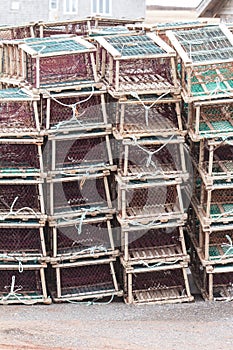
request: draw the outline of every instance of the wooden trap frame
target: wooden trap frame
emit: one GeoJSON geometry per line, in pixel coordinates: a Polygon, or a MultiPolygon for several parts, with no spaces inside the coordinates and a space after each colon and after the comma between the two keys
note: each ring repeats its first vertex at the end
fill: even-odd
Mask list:
{"type": "Polygon", "coordinates": [[[187,262],[179,262],[181,263],[166,264],[148,265],[145,267],[139,265],[123,270],[124,280],[124,299],[127,304],[154,304],[177,303],[194,301],[194,299],[190,292],[189,284],[187,274],[187,262]]]}
{"type": "Polygon", "coordinates": [[[185,116],[185,122],[190,138],[194,141],[200,141],[204,139],[220,138],[225,139],[233,136],[233,99],[227,98],[229,99],[220,99],[209,101],[202,101],[188,104],[188,111],[184,111],[183,116],[185,116]]]}
{"type": "Polygon", "coordinates": [[[114,264],[117,258],[112,257],[106,257],[108,258],[93,259],[78,261],[70,263],[65,263],[52,265],[52,278],[51,293],[54,302],[59,302],[80,300],[90,300],[95,301],[106,297],[111,298],[110,302],[114,296],[122,296],[122,292],[119,288],[115,272],[114,264]]]}
{"type": "Polygon", "coordinates": [[[33,137],[40,136],[41,132],[41,125],[40,121],[38,105],[41,97],[37,94],[31,95],[25,90],[20,88],[7,88],[9,89],[0,90],[0,108],[1,112],[0,117],[0,137],[18,137],[29,136],[33,137]]]}
{"type": "Polygon", "coordinates": [[[69,34],[73,34],[81,36],[85,36],[90,35],[96,30],[111,27],[121,26],[134,25],[143,21],[141,20],[124,19],[114,18],[103,18],[99,16],[88,17],[83,19],[73,20],[60,21],[46,22],[39,22],[35,29],[37,36],[44,37],[49,37],[53,35],[69,34]]]}
{"type": "Polygon", "coordinates": [[[210,188],[214,186],[217,186],[222,183],[223,184],[230,185],[233,180],[233,141],[232,143],[233,138],[229,138],[225,140],[218,138],[217,139],[207,140],[203,140],[198,143],[191,143],[190,150],[193,161],[204,183],[206,188],[210,188]]]}
{"type": "Polygon", "coordinates": [[[19,83],[36,92],[53,91],[58,91],[70,89],[79,89],[94,86],[99,86],[96,72],[95,59],[94,54],[96,50],[95,46],[82,38],[74,35],[45,38],[28,38],[23,41],[4,41],[1,43],[2,47],[2,74],[1,81],[6,82],[11,81],[12,77],[19,83]]]}
{"type": "Polygon", "coordinates": [[[25,25],[10,26],[12,25],[6,26],[0,26],[0,39],[3,40],[11,40],[22,39],[32,37],[36,36],[35,35],[36,27],[36,23],[29,23],[25,25]]]}
{"type": "Polygon", "coordinates": [[[46,263],[37,264],[29,263],[23,263],[20,270],[18,264],[13,263],[4,263],[6,262],[0,264],[0,304],[19,304],[32,305],[38,303],[51,304],[52,300],[48,295],[47,290],[45,275],[45,271],[47,267],[46,263]]]}
{"type": "Polygon", "coordinates": [[[102,129],[111,130],[112,126],[108,119],[109,119],[106,110],[106,96],[105,91],[101,90],[98,91],[94,89],[90,88],[82,91],[74,91],[76,90],[69,91],[45,93],[43,94],[44,110],[46,115],[45,117],[46,123],[45,128],[48,134],[59,134],[71,132],[85,132],[93,130],[102,129]]]}
{"type": "Polygon", "coordinates": [[[116,166],[113,164],[112,145],[110,141],[111,134],[111,130],[97,130],[99,131],[94,131],[53,135],[49,135],[48,139],[48,143],[46,147],[46,153],[48,168],[48,176],[55,176],[60,174],[74,177],[75,174],[85,176],[96,173],[100,171],[111,170],[115,170],[116,166]]]}
{"type": "Polygon", "coordinates": [[[32,219],[45,221],[47,217],[45,213],[44,197],[43,188],[43,179],[26,179],[22,178],[16,179],[12,178],[2,178],[0,182],[0,222],[10,219],[21,219],[26,221],[32,219]]]}
{"type": "Polygon", "coordinates": [[[233,37],[231,31],[223,24],[213,26],[208,26],[200,28],[181,31],[167,31],[166,33],[172,45],[175,49],[180,59],[179,71],[182,87],[182,96],[185,102],[189,103],[194,101],[207,100],[232,96],[233,92],[232,69],[233,37]]]}
{"type": "Polygon", "coordinates": [[[161,179],[171,179],[179,177],[180,178],[187,179],[189,175],[186,166],[187,151],[184,145],[184,138],[180,136],[171,138],[160,137],[133,139],[125,139],[118,143],[118,152],[119,156],[118,167],[118,173],[123,181],[154,179],[156,180],[161,179]]]}
{"type": "Polygon", "coordinates": [[[80,217],[84,218],[87,216],[93,216],[100,213],[105,214],[115,213],[115,209],[113,208],[110,194],[108,178],[110,173],[108,170],[94,174],[84,174],[65,176],[47,179],[48,187],[48,199],[47,203],[48,217],[50,221],[53,220],[65,218],[67,219],[80,217]]]}
{"type": "Polygon", "coordinates": [[[140,264],[146,266],[150,264],[162,263],[171,263],[181,261],[189,261],[184,238],[183,226],[173,226],[157,227],[155,225],[155,228],[146,230],[147,229],[140,229],[128,230],[122,226],[121,233],[121,242],[122,264],[125,268],[140,264]]]}
{"type": "Polygon", "coordinates": [[[118,254],[114,237],[114,233],[112,227],[112,223],[113,215],[98,215],[98,216],[86,218],[82,218],[66,221],[59,220],[49,223],[50,247],[52,254],[50,262],[53,263],[71,260],[72,261],[80,259],[97,258],[111,255],[117,256],[118,254]]]}
{"type": "Polygon", "coordinates": [[[213,265],[203,266],[196,251],[192,245],[190,255],[191,263],[190,267],[194,281],[197,286],[201,292],[203,299],[207,301],[232,301],[233,293],[233,264],[219,265],[213,265]]]}
{"type": "Polygon", "coordinates": [[[141,35],[120,35],[101,37],[96,37],[97,47],[97,70],[101,79],[103,79],[108,86],[108,91],[113,97],[118,98],[136,92],[142,94],[146,94],[150,93],[160,95],[164,93],[179,93],[180,89],[177,78],[175,60],[176,54],[174,50],[166,44],[163,40],[153,33],[148,33],[141,35]]]}
{"type": "Polygon", "coordinates": [[[27,262],[40,262],[48,260],[48,256],[46,246],[46,240],[45,227],[37,223],[32,221],[28,221],[26,226],[23,222],[21,223],[12,220],[8,221],[4,221],[4,225],[0,221],[0,228],[1,232],[0,239],[0,261],[18,263],[20,267],[22,263],[27,262]]]}
{"type": "Polygon", "coordinates": [[[109,110],[108,113],[115,117],[113,133],[117,139],[122,139],[130,137],[149,137],[156,136],[171,137],[173,134],[177,136],[186,134],[186,130],[183,130],[181,117],[180,102],[179,98],[173,98],[165,95],[162,99],[157,95],[145,95],[139,96],[136,91],[131,93],[133,94],[125,99],[115,100],[117,99],[110,99],[108,106],[109,110]]]}
{"type": "Polygon", "coordinates": [[[232,224],[225,224],[213,226],[205,227],[202,226],[194,210],[190,210],[190,212],[187,227],[187,231],[191,239],[196,251],[203,266],[221,264],[228,264],[233,262],[233,250],[232,246],[233,232],[232,230],[233,226],[232,224]]]}
{"type": "Polygon", "coordinates": [[[118,176],[116,176],[118,191],[118,212],[117,219],[121,225],[134,224],[132,225],[148,228],[155,223],[168,222],[171,220],[177,220],[184,221],[187,217],[183,205],[183,200],[181,190],[181,185],[182,181],[179,179],[164,181],[153,181],[149,180],[145,181],[133,181],[128,183],[122,182],[122,179],[118,176]]]}
{"type": "Polygon", "coordinates": [[[32,178],[45,177],[43,162],[42,153],[43,138],[0,138],[0,178],[4,178],[21,177],[23,178],[28,177],[32,178]]]}
{"type": "Polygon", "coordinates": [[[206,187],[201,178],[197,176],[195,182],[194,191],[192,199],[192,204],[197,214],[198,218],[201,222],[203,227],[208,227],[214,224],[219,224],[223,223],[227,224],[233,222],[233,197],[232,184],[223,181],[217,184],[212,187],[206,188],[206,187]]]}

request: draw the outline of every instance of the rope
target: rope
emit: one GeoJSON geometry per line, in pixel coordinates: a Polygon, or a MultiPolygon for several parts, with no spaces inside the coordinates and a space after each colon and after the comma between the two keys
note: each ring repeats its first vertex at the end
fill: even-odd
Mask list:
{"type": "Polygon", "coordinates": [[[4,215],[5,216],[0,216],[0,221],[4,221],[6,219],[11,215],[15,216],[21,212],[22,211],[26,210],[32,212],[36,217],[37,219],[38,217],[38,215],[32,208],[28,207],[24,207],[19,209],[15,212],[14,213],[13,208],[15,204],[19,197],[18,196],[14,199],[13,203],[12,203],[9,211],[8,214],[4,215]]]}
{"type": "Polygon", "coordinates": [[[151,105],[147,106],[144,102],[139,96],[137,92],[133,91],[130,92],[130,93],[132,97],[136,98],[143,106],[145,110],[145,116],[146,126],[150,125],[149,124],[149,110],[161,99],[165,96],[169,94],[171,92],[167,92],[158,97],[151,105]]]}
{"type": "MultiPolygon", "coordinates": [[[[98,246],[95,246],[81,250],[82,251],[77,252],[77,255],[85,253],[90,252],[90,255],[94,255],[95,251],[101,251],[107,253],[108,249],[107,251],[107,248],[102,245],[98,246]]],[[[76,243],[80,243],[78,241],[74,241],[72,245],[73,247],[76,243]]]]}
{"type": "Polygon", "coordinates": [[[176,261],[168,262],[159,262],[153,265],[149,265],[148,263],[143,260],[141,260],[138,262],[144,265],[148,268],[151,269],[155,267],[161,266],[165,264],[171,265],[175,264],[181,260],[179,259],[174,260],[176,261]]]}
{"type": "Polygon", "coordinates": [[[0,258],[3,259],[12,259],[17,261],[19,265],[18,268],[19,273],[22,273],[23,272],[23,268],[22,259],[17,257],[12,256],[5,254],[0,254],[0,258]]]}
{"type": "MultiPolygon", "coordinates": [[[[225,243],[221,245],[222,247],[227,246],[229,247],[226,251],[221,258],[221,260],[226,256],[227,256],[229,252],[233,249],[233,243],[231,237],[228,235],[225,236],[229,242],[228,244],[226,243],[225,243]]],[[[233,250],[232,253],[233,255],[233,250]]]]}
{"type": "Polygon", "coordinates": [[[228,91],[221,88],[221,82],[218,76],[217,78],[216,76],[215,80],[216,84],[216,88],[212,91],[211,91],[210,95],[215,95],[219,92],[222,92],[226,94],[231,97],[233,96],[233,93],[228,92],[228,91]]]}
{"type": "Polygon", "coordinates": [[[151,222],[147,223],[149,224],[144,224],[137,221],[136,220],[130,221],[130,225],[131,224],[134,226],[141,226],[146,228],[148,227],[152,227],[158,225],[162,224],[161,223],[159,220],[159,222],[155,222],[158,221],[163,215],[164,214],[160,214],[156,219],[151,222]]]}
{"type": "Polygon", "coordinates": [[[15,287],[15,277],[13,274],[11,284],[12,285],[3,287],[6,289],[10,288],[10,292],[4,297],[0,299],[0,300],[3,304],[6,303],[6,304],[8,303],[8,299],[11,297],[18,299],[21,302],[26,305],[32,305],[36,303],[38,301],[34,300],[25,300],[22,298],[22,294],[16,292],[21,291],[23,287],[20,285],[16,290],[15,287]]]}
{"type": "MultiPolygon", "coordinates": [[[[155,167],[157,167],[155,163],[152,160],[152,156],[157,153],[161,151],[164,147],[166,147],[171,140],[172,140],[175,135],[174,134],[166,141],[168,142],[163,143],[161,147],[158,149],[154,151],[151,151],[147,149],[142,146],[137,142],[137,138],[133,135],[133,137],[132,137],[134,142],[133,144],[143,151],[148,154],[148,158],[146,163],[146,167],[149,167],[151,165],[155,167]]],[[[165,174],[163,173],[165,172],[161,171],[162,174],[165,174]]]]}
{"type": "Polygon", "coordinates": [[[84,305],[88,306],[95,305],[106,305],[110,304],[113,300],[115,295],[113,293],[109,301],[105,302],[95,302],[95,300],[98,300],[104,297],[95,298],[91,301],[86,302],[80,301],[82,302],[68,300],[66,301],[73,304],[84,305]]]}
{"type": "Polygon", "coordinates": [[[80,116],[79,114],[78,116],[77,106],[88,101],[93,96],[94,92],[94,87],[92,84],[92,90],[89,96],[85,99],[81,101],[79,101],[73,104],[65,104],[58,100],[49,93],[50,92],[46,90],[46,92],[50,98],[59,104],[65,107],[71,108],[72,110],[72,117],[68,120],[59,122],[57,125],[53,126],[57,129],[61,128],[60,127],[70,123],[74,121],[78,123],[79,125],[83,127],[83,126],[79,120],[77,118],[79,115],[79,117],[83,116],[86,112],[85,110],[80,116]]]}

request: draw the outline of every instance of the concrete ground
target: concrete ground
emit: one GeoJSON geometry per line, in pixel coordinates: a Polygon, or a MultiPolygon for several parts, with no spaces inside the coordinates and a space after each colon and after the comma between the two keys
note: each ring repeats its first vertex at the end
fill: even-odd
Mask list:
{"type": "Polygon", "coordinates": [[[95,305],[88,306],[84,304],[72,304],[68,303],[60,304],[25,306],[0,306],[0,350],[43,350],[47,349],[56,350],[181,350],[221,350],[230,349],[233,343],[233,306],[231,302],[205,302],[197,295],[195,302],[179,304],[151,305],[126,305],[120,299],[109,304],[95,305]]]}

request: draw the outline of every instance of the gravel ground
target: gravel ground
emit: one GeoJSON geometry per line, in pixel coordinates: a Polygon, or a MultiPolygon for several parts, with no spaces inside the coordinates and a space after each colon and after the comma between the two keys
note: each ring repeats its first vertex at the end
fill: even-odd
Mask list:
{"type": "Polygon", "coordinates": [[[233,343],[233,313],[232,302],[205,302],[197,295],[195,302],[179,304],[151,305],[127,305],[117,299],[110,304],[87,306],[83,304],[72,304],[68,303],[47,305],[21,306],[0,306],[1,313],[0,322],[0,350],[43,350],[47,349],[58,350],[163,350],[207,349],[216,350],[228,349],[233,343]]]}

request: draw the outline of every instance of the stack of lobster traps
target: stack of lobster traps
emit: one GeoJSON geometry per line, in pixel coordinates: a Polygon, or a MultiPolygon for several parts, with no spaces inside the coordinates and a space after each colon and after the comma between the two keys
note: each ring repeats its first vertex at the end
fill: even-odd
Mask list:
{"type": "Polygon", "coordinates": [[[184,133],[182,126],[180,108],[180,89],[176,73],[175,58],[176,54],[166,43],[153,33],[143,34],[133,33],[100,37],[96,37],[98,54],[97,59],[97,69],[99,76],[105,83],[109,94],[107,108],[114,124],[113,133],[115,140],[115,157],[118,167],[115,178],[118,197],[117,210],[117,219],[121,234],[121,264],[125,303],[160,303],[189,301],[193,299],[190,293],[187,275],[188,256],[186,250],[183,229],[187,215],[183,204],[182,186],[188,178],[188,174],[184,144],[184,133]]]}
{"type": "Polygon", "coordinates": [[[88,299],[97,299],[107,297],[112,298],[120,293],[114,270],[118,252],[112,227],[113,216],[115,212],[112,202],[110,191],[110,182],[111,174],[115,167],[113,163],[111,135],[111,125],[108,121],[105,103],[106,91],[95,91],[91,88],[78,91],[54,93],[44,96],[47,117],[46,124],[48,139],[46,154],[48,167],[47,172],[47,183],[48,187],[47,200],[48,222],[49,226],[52,270],[51,279],[51,288],[54,301],[68,301],[88,299]]]}
{"type": "Polygon", "coordinates": [[[1,110],[0,121],[0,244],[0,304],[17,303],[31,304],[38,303],[50,303],[52,299],[48,298],[45,274],[48,257],[46,246],[46,218],[43,187],[44,179],[44,171],[42,153],[43,138],[41,132],[38,110],[40,97],[36,95],[32,96],[20,88],[11,88],[0,91],[0,106],[1,110]]]}
{"type": "Polygon", "coordinates": [[[233,169],[232,165],[233,135],[233,86],[232,82],[233,60],[233,36],[229,29],[223,25],[217,26],[208,26],[197,29],[167,32],[168,37],[176,50],[180,59],[179,64],[179,72],[182,83],[183,110],[184,122],[188,130],[188,142],[194,167],[194,188],[188,227],[191,244],[191,264],[193,276],[202,293],[203,297],[208,300],[231,300],[232,296],[233,268],[232,228],[233,218],[233,169]]]}

